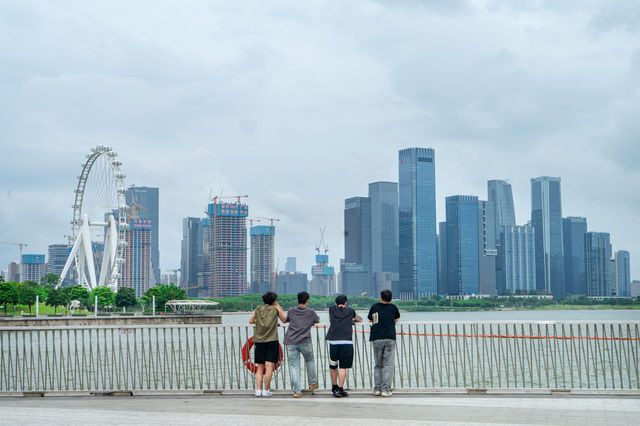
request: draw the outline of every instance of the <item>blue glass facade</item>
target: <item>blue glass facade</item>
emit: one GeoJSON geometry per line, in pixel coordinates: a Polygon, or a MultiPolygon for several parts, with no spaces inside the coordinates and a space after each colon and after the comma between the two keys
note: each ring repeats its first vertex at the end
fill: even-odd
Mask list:
{"type": "Polygon", "coordinates": [[[344,220],[345,256],[345,262],[356,263],[369,266],[371,262],[371,200],[367,197],[353,197],[345,200],[344,220]]]}
{"type": "Polygon", "coordinates": [[[611,273],[611,254],[610,233],[588,232],[585,235],[585,259],[587,287],[587,296],[611,296],[613,292],[611,284],[612,280],[611,273]]]}
{"type": "Polygon", "coordinates": [[[439,222],[438,247],[438,294],[442,295],[446,295],[448,293],[447,276],[447,244],[446,222],[439,222]]]}
{"type": "Polygon", "coordinates": [[[369,184],[369,197],[371,201],[371,270],[375,272],[398,272],[398,183],[394,182],[375,182],[369,184]]]}
{"type": "Polygon", "coordinates": [[[479,294],[488,295],[495,295],[497,291],[496,282],[496,260],[497,254],[496,243],[496,239],[494,203],[490,201],[478,200],[478,246],[479,250],[478,254],[479,260],[479,294]]]}
{"type": "Polygon", "coordinates": [[[496,280],[496,290],[498,294],[505,294],[506,290],[506,271],[504,263],[505,255],[503,248],[501,245],[502,235],[505,226],[516,226],[515,216],[515,212],[512,193],[512,188],[510,183],[504,180],[489,180],[487,184],[488,190],[488,200],[494,203],[494,208],[496,245],[497,254],[495,262],[496,280]]]}
{"type": "Polygon", "coordinates": [[[564,254],[562,226],[561,189],[561,178],[545,176],[531,179],[531,220],[535,231],[536,249],[536,286],[538,290],[543,290],[556,297],[565,297],[564,270],[564,254]]]}
{"type": "Polygon", "coordinates": [[[459,195],[446,198],[446,202],[447,270],[448,293],[453,295],[472,294],[479,294],[479,247],[478,198],[474,196],[467,196],[459,195]]]}
{"type": "Polygon", "coordinates": [[[399,151],[399,283],[400,297],[404,299],[413,299],[430,296],[438,293],[437,278],[436,208],[435,181],[435,154],[433,149],[427,148],[408,148],[399,151]]]}
{"type": "Polygon", "coordinates": [[[631,295],[630,263],[630,253],[625,250],[620,250],[615,253],[615,264],[616,268],[615,271],[616,295],[623,297],[630,297],[631,295]]]}
{"type": "Polygon", "coordinates": [[[184,289],[189,297],[197,297],[199,287],[198,274],[202,273],[203,265],[203,235],[202,218],[187,217],[183,219],[183,238],[181,242],[181,265],[180,286],[184,289]]]}
{"type": "Polygon", "coordinates": [[[535,243],[534,228],[529,224],[522,226],[516,226],[506,225],[503,229],[501,245],[503,248],[504,257],[503,262],[506,280],[506,291],[513,293],[526,293],[536,289],[535,270],[535,243]]]}
{"type": "Polygon", "coordinates": [[[586,295],[586,276],[585,259],[584,240],[587,229],[587,220],[583,217],[569,217],[563,219],[563,235],[565,278],[565,290],[566,294],[579,295],[586,295]]]}
{"type": "Polygon", "coordinates": [[[160,283],[159,243],[159,188],[155,187],[140,187],[132,186],[128,188],[126,195],[126,202],[128,206],[132,206],[134,202],[142,207],[138,213],[138,218],[141,219],[151,220],[152,225],[151,234],[151,251],[152,275],[151,286],[160,283]]]}

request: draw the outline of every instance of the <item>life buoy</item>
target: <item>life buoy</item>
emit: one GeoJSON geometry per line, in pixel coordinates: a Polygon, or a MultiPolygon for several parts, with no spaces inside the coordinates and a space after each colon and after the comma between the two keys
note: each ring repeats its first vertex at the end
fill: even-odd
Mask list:
{"type": "MultiPolygon", "coordinates": [[[[255,374],[257,371],[257,365],[251,361],[250,352],[254,345],[253,337],[250,337],[244,345],[241,352],[244,365],[249,371],[255,374]]],[[[279,351],[278,362],[275,363],[274,367],[274,371],[279,367],[284,357],[284,353],[283,348],[281,344],[279,344],[279,351]]]]}

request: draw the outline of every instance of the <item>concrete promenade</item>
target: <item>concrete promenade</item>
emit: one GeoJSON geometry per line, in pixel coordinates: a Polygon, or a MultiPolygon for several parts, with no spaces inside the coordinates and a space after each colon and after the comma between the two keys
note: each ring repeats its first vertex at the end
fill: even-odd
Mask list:
{"type": "Polygon", "coordinates": [[[277,394],[271,398],[258,398],[242,394],[218,396],[208,395],[161,395],[124,397],[70,396],[36,398],[0,397],[0,424],[69,424],[73,425],[102,424],[118,425],[131,424],[156,424],[185,425],[189,424],[290,425],[319,424],[328,425],[351,424],[355,425],[464,424],[490,424],[637,425],[640,418],[640,397],[616,395],[476,395],[398,393],[389,398],[374,397],[367,394],[355,393],[347,398],[337,399],[324,392],[295,399],[288,393],[277,394]]]}

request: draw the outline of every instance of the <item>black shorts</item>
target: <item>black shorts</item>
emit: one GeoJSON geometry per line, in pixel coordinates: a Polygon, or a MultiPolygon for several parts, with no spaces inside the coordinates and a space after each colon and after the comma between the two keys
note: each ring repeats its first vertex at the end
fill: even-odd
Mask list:
{"type": "Polygon", "coordinates": [[[342,368],[352,368],[354,353],[353,344],[330,344],[330,361],[329,365],[331,369],[342,368]]]}
{"type": "Polygon", "coordinates": [[[279,343],[276,339],[276,341],[264,342],[256,342],[255,345],[254,360],[255,364],[263,364],[266,362],[270,362],[277,363],[279,358],[280,350],[279,343]]]}

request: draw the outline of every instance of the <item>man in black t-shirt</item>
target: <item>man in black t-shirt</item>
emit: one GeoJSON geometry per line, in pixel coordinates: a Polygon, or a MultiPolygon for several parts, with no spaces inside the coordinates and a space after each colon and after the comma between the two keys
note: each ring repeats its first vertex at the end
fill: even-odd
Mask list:
{"type": "Polygon", "coordinates": [[[395,356],[396,337],[395,324],[400,317],[399,311],[395,305],[391,303],[392,297],[392,292],[387,289],[380,292],[380,302],[373,305],[370,309],[368,316],[371,325],[370,338],[373,348],[375,364],[374,373],[374,396],[380,396],[387,397],[392,395],[391,386],[393,381],[395,356]]]}
{"type": "Polygon", "coordinates": [[[335,299],[335,305],[329,309],[329,314],[330,326],[326,336],[330,350],[330,360],[329,365],[332,384],[332,392],[335,397],[347,397],[348,393],[343,388],[346,377],[346,369],[352,367],[354,353],[352,337],[353,331],[353,323],[362,321],[354,309],[347,307],[347,297],[344,295],[338,295],[335,299]]]}

